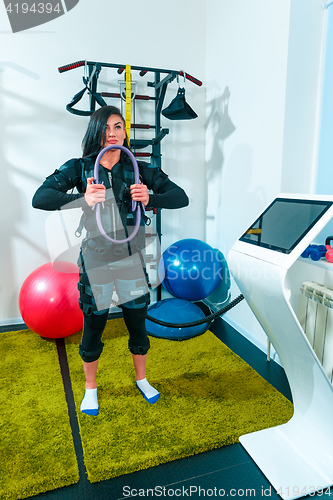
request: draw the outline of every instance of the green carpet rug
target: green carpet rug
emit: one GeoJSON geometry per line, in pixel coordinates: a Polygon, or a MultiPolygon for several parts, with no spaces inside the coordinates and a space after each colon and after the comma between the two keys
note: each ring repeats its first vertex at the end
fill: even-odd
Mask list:
{"type": "Polygon", "coordinates": [[[49,341],[41,338],[29,330],[0,333],[0,348],[3,366],[0,375],[0,499],[17,500],[75,483],[79,480],[78,469],[69,420],[67,407],[55,341],[49,341]]]}
{"type": "Polygon", "coordinates": [[[159,401],[153,405],[147,404],[136,387],[131,356],[127,348],[127,332],[122,319],[115,319],[108,322],[103,338],[105,344],[98,372],[98,390],[100,413],[97,417],[84,415],[78,410],[84,393],[84,377],[81,359],[78,354],[79,334],[66,339],[66,347],[84,453],[85,464],[90,482],[100,481],[237,442],[241,435],[287,422],[293,415],[293,405],[210,332],[198,337],[182,342],[151,338],[151,349],[148,356],[147,379],[162,393],[159,401]]]}

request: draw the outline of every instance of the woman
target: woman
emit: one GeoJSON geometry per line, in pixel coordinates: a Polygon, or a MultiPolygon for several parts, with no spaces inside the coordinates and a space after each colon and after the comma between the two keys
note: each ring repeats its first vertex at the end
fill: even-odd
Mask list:
{"type": "Polygon", "coordinates": [[[36,192],[33,199],[33,207],[45,210],[54,210],[69,207],[81,207],[83,211],[79,232],[85,227],[87,234],[82,244],[78,263],[80,267],[80,306],[83,311],[84,327],[80,349],[86,381],[84,397],[80,407],[82,412],[91,415],[98,415],[97,383],[96,376],[99,358],[103,349],[102,335],[106,324],[111,297],[115,286],[122,308],[124,320],[129,333],[129,347],[133,360],[137,386],[145,399],[151,404],[156,402],[159,397],[158,391],[150,385],[146,378],[146,369],[147,353],[150,346],[145,326],[145,321],[149,299],[149,292],[142,251],[145,247],[144,238],[144,214],[141,229],[129,243],[115,244],[104,238],[97,228],[94,206],[102,202],[101,215],[102,224],[107,234],[114,239],[123,240],[131,233],[134,217],[131,206],[133,200],[148,208],[180,208],[188,205],[188,197],[181,188],[168,179],[167,175],[158,168],[144,162],[138,162],[140,177],[139,185],[134,183],[133,166],[127,155],[119,149],[111,149],[104,154],[100,162],[99,173],[99,185],[93,182],[94,163],[99,152],[105,147],[111,145],[121,145],[128,148],[125,122],[119,110],[112,106],[103,106],[92,115],[83,142],[83,158],[70,160],[48,177],[36,192]],[[67,193],[76,186],[78,193],[67,193]]]}

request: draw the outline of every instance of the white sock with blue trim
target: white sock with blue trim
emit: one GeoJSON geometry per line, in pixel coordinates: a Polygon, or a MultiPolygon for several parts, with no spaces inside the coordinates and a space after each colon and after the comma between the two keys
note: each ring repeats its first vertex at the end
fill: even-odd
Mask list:
{"type": "Polygon", "coordinates": [[[155,403],[159,398],[160,396],[159,392],[153,387],[150,385],[146,378],[143,379],[136,382],[138,388],[142,394],[145,399],[151,404],[155,403]]]}
{"type": "Polygon", "coordinates": [[[99,413],[99,408],[97,396],[97,388],[93,389],[85,389],[85,394],[80,406],[80,408],[81,412],[86,414],[88,415],[97,416],[99,413]]]}

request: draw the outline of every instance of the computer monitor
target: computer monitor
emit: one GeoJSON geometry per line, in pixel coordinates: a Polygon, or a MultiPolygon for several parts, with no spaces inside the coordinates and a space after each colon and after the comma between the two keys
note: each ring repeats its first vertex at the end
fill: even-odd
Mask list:
{"type": "Polygon", "coordinates": [[[282,198],[276,198],[251,226],[247,230],[240,238],[240,240],[251,244],[287,254],[289,254],[331,206],[333,202],[282,198]]]}

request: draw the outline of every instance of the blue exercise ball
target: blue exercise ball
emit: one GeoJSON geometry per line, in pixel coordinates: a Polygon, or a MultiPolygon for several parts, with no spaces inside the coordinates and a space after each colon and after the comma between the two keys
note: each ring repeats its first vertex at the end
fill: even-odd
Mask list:
{"type": "MultiPolygon", "coordinates": [[[[175,298],[168,298],[157,302],[150,306],[148,310],[148,315],[164,322],[176,324],[193,322],[205,318],[204,312],[196,305],[186,300],[175,298]]],[[[162,326],[146,319],[146,329],[148,334],[155,337],[173,340],[183,340],[191,338],[204,333],[208,328],[208,323],[203,324],[190,327],[178,328],[162,326]]]]}
{"type": "Polygon", "coordinates": [[[219,284],[222,278],[223,266],[221,261],[216,251],[209,244],[197,239],[184,239],[176,242],[167,248],[164,252],[159,263],[159,276],[163,285],[168,292],[175,297],[191,301],[201,300],[212,294],[219,284]]]}
{"type": "Polygon", "coordinates": [[[216,305],[222,305],[226,306],[229,303],[231,294],[230,293],[231,283],[231,279],[229,270],[226,259],[221,251],[217,249],[215,249],[217,256],[221,263],[222,267],[221,275],[221,279],[216,289],[208,296],[206,298],[208,301],[216,305]]]}

